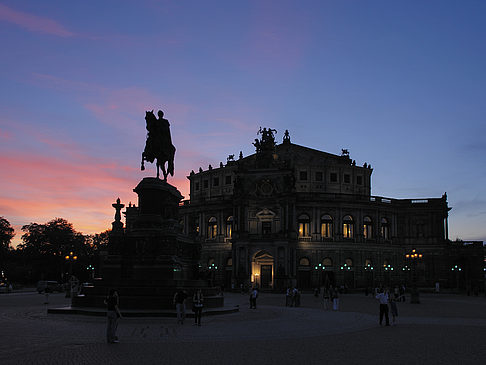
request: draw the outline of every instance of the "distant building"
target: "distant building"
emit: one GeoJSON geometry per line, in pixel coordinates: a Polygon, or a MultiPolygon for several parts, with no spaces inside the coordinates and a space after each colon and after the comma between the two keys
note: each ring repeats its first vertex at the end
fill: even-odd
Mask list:
{"type": "MultiPolygon", "coordinates": [[[[264,289],[282,290],[288,286],[309,288],[326,285],[343,285],[349,288],[412,282],[414,272],[419,285],[433,286],[437,281],[448,288],[474,281],[471,285],[483,288],[484,283],[480,273],[476,275],[482,262],[467,275],[465,266],[458,274],[451,269],[456,265],[466,265],[461,249],[451,243],[448,238],[448,207],[446,193],[439,198],[415,199],[394,199],[371,195],[371,177],[373,170],[369,164],[357,165],[345,149],[340,156],[293,144],[286,130],[282,144],[275,144],[274,130],[264,128],[259,131],[261,137],[253,142],[256,152],[248,157],[229,155],[226,164],[190,173],[190,200],[184,201],[179,211],[184,233],[202,244],[200,269],[217,284],[230,288],[245,286],[258,286],[264,289]],[[411,260],[412,250],[422,256],[411,260]]],[[[481,248],[474,254],[484,258],[482,243],[477,243],[481,248]]]]}

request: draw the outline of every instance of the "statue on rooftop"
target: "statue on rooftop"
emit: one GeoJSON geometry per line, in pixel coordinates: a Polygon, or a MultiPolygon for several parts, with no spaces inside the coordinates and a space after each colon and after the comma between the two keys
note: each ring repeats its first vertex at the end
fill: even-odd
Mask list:
{"type": "Polygon", "coordinates": [[[144,161],[147,161],[153,163],[156,159],[157,174],[157,178],[159,178],[159,168],[162,168],[164,178],[165,182],[169,173],[172,177],[174,173],[174,158],[176,149],[172,143],[171,138],[169,121],[167,119],[163,118],[164,114],[160,109],[158,112],[158,120],[155,116],[152,109],[152,111],[146,111],[145,121],[146,120],[147,137],[145,147],[142,155],[141,170],[145,170],[144,161]],[[164,167],[167,161],[167,169],[164,167]]]}

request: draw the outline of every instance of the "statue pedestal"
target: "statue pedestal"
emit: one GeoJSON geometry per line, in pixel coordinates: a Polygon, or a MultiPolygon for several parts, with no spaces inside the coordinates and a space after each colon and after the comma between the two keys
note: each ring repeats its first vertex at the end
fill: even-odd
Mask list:
{"type": "Polygon", "coordinates": [[[175,187],[160,179],[146,177],[133,190],[138,194],[139,200],[138,208],[129,207],[125,213],[127,225],[125,230],[112,232],[109,244],[109,254],[103,265],[103,279],[91,288],[87,288],[86,297],[73,298],[73,306],[91,306],[100,307],[104,306],[103,301],[110,287],[118,289],[120,296],[120,307],[127,309],[173,309],[173,296],[177,288],[182,287],[191,295],[198,288],[203,289],[206,307],[223,307],[223,297],[218,295],[218,289],[209,287],[207,281],[197,279],[198,262],[200,255],[200,245],[182,233],[182,226],[178,220],[178,206],[183,197],[175,187]]]}

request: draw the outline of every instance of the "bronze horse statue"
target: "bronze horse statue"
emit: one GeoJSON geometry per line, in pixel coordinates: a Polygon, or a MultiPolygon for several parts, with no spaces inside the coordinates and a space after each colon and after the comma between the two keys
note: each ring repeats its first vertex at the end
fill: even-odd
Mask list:
{"type": "Polygon", "coordinates": [[[169,173],[172,177],[174,173],[174,158],[176,149],[173,145],[171,140],[170,127],[168,120],[163,118],[164,114],[160,109],[158,112],[158,120],[153,111],[146,111],[145,121],[146,120],[147,137],[145,147],[145,148],[142,154],[141,170],[145,170],[144,161],[152,163],[156,160],[157,174],[157,178],[159,178],[159,168],[162,168],[164,178],[165,182],[169,173]],[[167,169],[164,167],[167,161],[167,169]]]}

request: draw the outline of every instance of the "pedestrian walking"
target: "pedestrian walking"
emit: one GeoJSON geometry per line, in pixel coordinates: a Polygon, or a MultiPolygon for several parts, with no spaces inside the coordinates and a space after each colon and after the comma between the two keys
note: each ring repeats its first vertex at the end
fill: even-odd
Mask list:
{"type": "Polygon", "coordinates": [[[202,326],[201,325],[201,321],[202,311],[204,299],[201,289],[197,289],[193,296],[193,309],[195,321],[194,325],[202,326]]]}
{"type": "Polygon", "coordinates": [[[250,299],[249,297],[250,303],[250,309],[256,309],[256,302],[258,295],[258,290],[256,287],[252,289],[250,293],[250,299]]]}
{"type": "Polygon", "coordinates": [[[173,300],[174,306],[175,304],[177,315],[177,323],[182,325],[184,323],[185,317],[185,303],[187,296],[186,292],[182,289],[178,289],[174,296],[173,300]]]}
{"type": "Polygon", "coordinates": [[[122,317],[118,306],[119,304],[119,299],[118,292],[114,289],[110,289],[107,297],[104,302],[107,306],[107,343],[119,343],[118,338],[116,335],[118,324],[118,319],[122,317]]]}
{"type": "Polygon", "coordinates": [[[390,326],[389,319],[388,311],[389,296],[388,291],[379,290],[381,291],[376,295],[376,299],[380,300],[379,301],[379,323],[381,327],[383,321],[383,317],[385,317],[386,321],[386,326],[390,326]]]}

